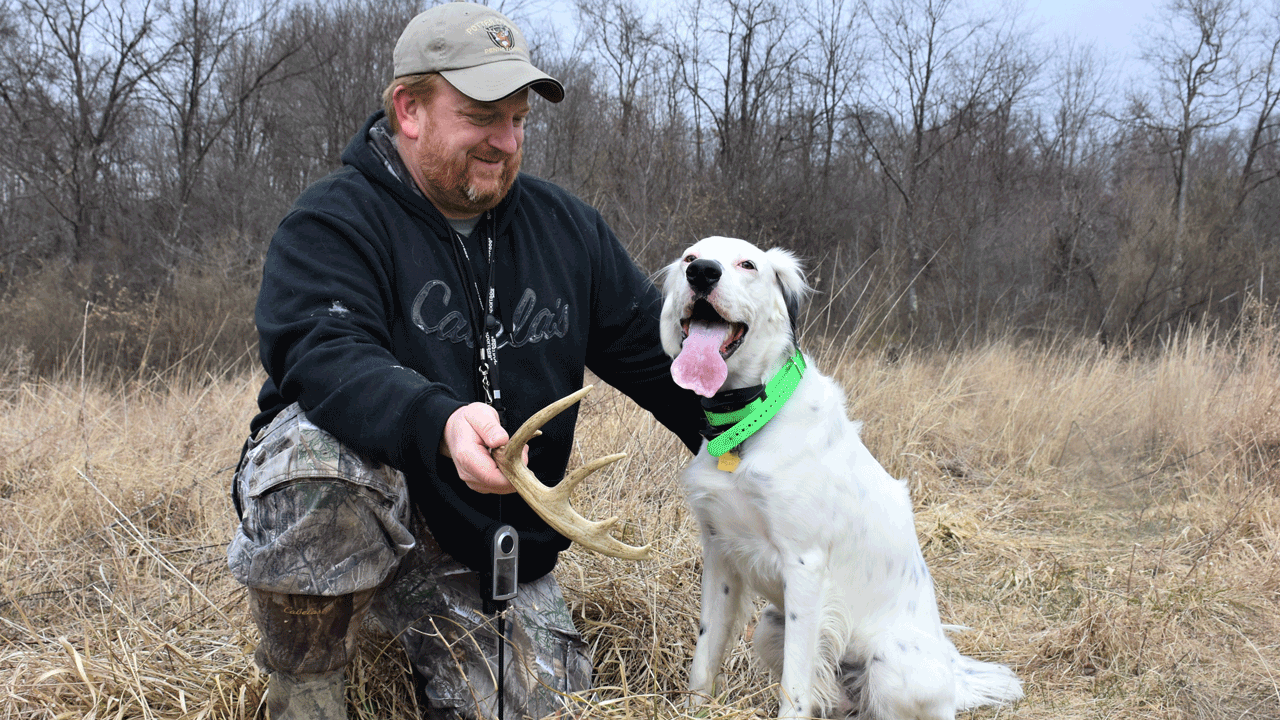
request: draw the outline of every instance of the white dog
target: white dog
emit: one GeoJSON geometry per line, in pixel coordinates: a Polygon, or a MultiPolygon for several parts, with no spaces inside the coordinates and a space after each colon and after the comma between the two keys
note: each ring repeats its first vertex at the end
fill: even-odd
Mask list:
{"type": "Polygon", "coordinates": [[[796,313],[808,289],[796,258],[782,249],[763,250],[736,238],[710,237],[695,244],[665,270],[661,334],[665,351],[675,358],[671,372],[677,383],[705,397],[711,436],[718,425],[724,432],[703,447],[682,476],[687,496],[700,525],[703,555],[701,624],[690,674],[692,692],[713,695],[723,656],[747,621],[753,592],[769,601],[755,633],[754,647],[780,681],[780,718],[823,717],[892,720],[953,718],[956,710],[1022,698],[1021,684],[1009,668],[961,656],[943,631],[931,581],[915,532],[910,498],[905,483],[890,476],[859,440],[860,425],[846,418],[844,394],[836,382],[808,366],[797,350],[796,313]],[[761,392],[766,397],[735,411],[761,392]]]}

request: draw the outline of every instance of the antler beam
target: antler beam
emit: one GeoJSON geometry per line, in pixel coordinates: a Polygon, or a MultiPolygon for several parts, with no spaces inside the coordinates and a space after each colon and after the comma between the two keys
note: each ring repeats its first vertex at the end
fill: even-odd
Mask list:
{"type": "Polygon", "coordinates": [[[624,458],[626,454],[613,454],[596,459],[573,471],[554,487],[545,486],[523,462],[523,449],[532,438],[540,434],[540,428],[550,419],[580,400],[594,388],[589,385],[576,392],[552,403],[529,418],[511,437],[507,444],[493,451],[498,467],[534,511],[554,529],[574,542],[603,555],[630,560],[649,559],[649,545],[638,547],[625,544],[613,537],[609,531],[619,521],[617,516],[596,522],[583,517],[570,505],[570,495],[579,483],[597,470],[624,458]]]}

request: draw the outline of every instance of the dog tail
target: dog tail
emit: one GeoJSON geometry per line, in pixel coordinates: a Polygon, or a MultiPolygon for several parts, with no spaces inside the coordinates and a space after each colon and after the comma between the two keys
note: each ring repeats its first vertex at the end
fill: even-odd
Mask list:
{"type": "Polygon", "coordinates": [[[963,710],[986,705],[1002,704],[1020,700],[1023,696],[1021,683],[1012,670],[1005,666],[976,660],[962,655],[957,650],[954,662],[954,672],[956,683],[956,710],[963,710]]]}

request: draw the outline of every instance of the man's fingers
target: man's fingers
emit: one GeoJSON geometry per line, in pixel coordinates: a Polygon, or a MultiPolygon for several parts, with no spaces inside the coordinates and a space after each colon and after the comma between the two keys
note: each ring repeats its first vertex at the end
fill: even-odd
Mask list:
{"type": "Polygon", "coordinates": [[[459,474],[471,489],[483,493],[494,493],[505,494],[515,490],[502,474],[493,459],[488,452],[481,451],[469,453],[463,462],[459,464],[459,474]]]}
{"type": "Polygon", "coordinates": [[[499,470],[489,451],[508,442],[508,435],[502,427],[496,412],[492,407],[479,403],[474,403],[457,409],[446,423],[444,442],[449,452],[444,453],[453,458],[460,478],[474,491],[484,493],[512,493],[514,489],[499,470]]]}
{"type": "Polygon", "coordinates": [[[501,446],[507,443],[509,439],[509,435],[501,426],[496,417],[490,422],[488,417],[482,417],[480,423],[473,426],[486,447],[493,449],[501,446]]]}

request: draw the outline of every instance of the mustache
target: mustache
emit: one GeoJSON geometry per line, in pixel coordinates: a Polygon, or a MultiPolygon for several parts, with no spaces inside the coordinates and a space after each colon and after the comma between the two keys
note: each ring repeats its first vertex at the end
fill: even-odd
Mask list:
{"type": "Polygon", "coordinates": [[[470,156],[474,158],[482,161],[491,163],[506,162],[510,161],[515,156],[512,154],[500,152],[488,153],[483,154],[479,153],[474,153],[470,156]]]}

